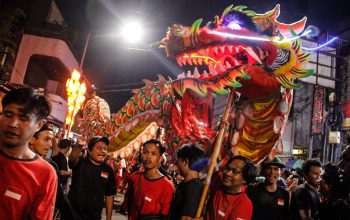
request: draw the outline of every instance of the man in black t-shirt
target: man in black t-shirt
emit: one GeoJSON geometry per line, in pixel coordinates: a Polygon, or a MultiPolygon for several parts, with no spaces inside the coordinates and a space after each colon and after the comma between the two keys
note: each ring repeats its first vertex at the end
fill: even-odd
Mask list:
{"type": "Polygon", "coordinates": [[[292,194],[291,201],[291,219],[296,220],[306,220],[311,219],[315,220],[318,219],[318,213],[320,206],[321,195],[318,191],[322,169],[321,163],[317,160],[310,159],[304,162],[302,169],[302,173],[306,181],[305,183],[298,186],[292,194]]]}
{"type": "Polygon", "coordinates": [[[85,158],[79,157],[82,149],[78,146],[73,149],[69,158],[69,162],[73,172],[72,177],[72,184],[68,196],[76,215],[77,219],[92,220],[97,220],[101,219],[102,209],[106,207],[107,220],[111,220],[113,204],[113,198],[116,193],[116,186],[113,169],[104,162],[107,155],[107,147],[110,141],[105,137],[93,137],[88,144],[88,156],[85,158]]]}
{"type": "Polygon", "coordinates": [[[249,197],[253,204],[253,215],[252,220],[267,220],[265,219],[274,220],[284,220],[289,219],[289,194],[286,190],[276,184],[280,177],[282,170],[285,166],[276,156],[272,161],[266,162],[262,164],[262,173],[265,178],[264,182],[249,186],[246,190],[246,193],[249,197]]]}
{"type": "Polygon", "coordinates": [[[177,165],[180,172],[184,179],[177,187],[175,191],[173,200],[171,205],[170,214],[169,220],[191,219],[195,217],[198,206],[200,200],[201,194],[203,188],[203,184],[199,177],[199,170],[203,161],[205,159],[205,155],[204,151],[201,147],[194,144],[186,144],[177,150],[177,165]]]}
{"type": "Polygon", "coordinates": [[[68,161],[66,155],[71,148],[71,141],[67,139],[63,139],[58,143],[59,151],[57,155],[52,157],[52,160],[57,164],[59,172],[59,177],[61,181],[63,189],[66,189],[66,186],[68,179],[72,174],[72,173],[68,168],[68,161]]]}

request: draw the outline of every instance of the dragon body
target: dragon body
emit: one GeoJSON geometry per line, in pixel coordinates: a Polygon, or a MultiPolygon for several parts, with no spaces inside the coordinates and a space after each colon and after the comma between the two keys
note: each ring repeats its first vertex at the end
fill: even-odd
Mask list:
{"type": "Polygon", "coordinates": [[[108,104],[99,97],[95,97],[87,102],[84,108],[84,127],[87,134],[91,136],[97,134],[111,136],[111,150],[113,151],[125,146],[142,132],[151,122],[155,122],[165,130],[164,139],[172,153],[183,143],[192,142],[201,142],[209,151],[216,134],[216,128],[212,125],[214,100],[217,95],[226,95],[231,87],[236,93],[236,98],[230,114],[228,131],[224,141],[226,148],[230,153],[244,155],[257,163],[265,158],[278,152],[284,126],[287,120],[293,97],[293,90],[302,87],[294,80],[312,75],[314,71],[303,69],[303,65],[308,61],[308,54],[301,49],[299,35],[304,30],[306,18],[292,24],[284,24],[277,21],[280,10],[279,4],[272,10],[263,14],[257,14],[253,11],[247,10],[245,6],[235,6],[231,5],[225,9],[221,16],[216,16],[214,20],[201,27],[202,19],[197,20],[190,28],[177,24],[171,26],[164,39],[159,43],[160,47],[165,48],[168,57],[175,58],[180,66],[192,69],[186,74],[179,74],[178,79],[168,81],[161,77],[154,83],[146,80],[146,86],[135,92],[135,94],[117,114],[110,114],[108,104]]]}

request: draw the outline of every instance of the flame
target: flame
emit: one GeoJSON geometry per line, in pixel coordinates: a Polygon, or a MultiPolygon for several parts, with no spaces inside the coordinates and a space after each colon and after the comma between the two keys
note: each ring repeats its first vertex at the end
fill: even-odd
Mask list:
{"type": "Polygon", "coordinates": [[[72,74],[71,78],[67,80],[66,84],[67,98],[67,106],[68,104],[67,114],[65,120],[65,128],[67,132],[66,135],[68,135],[74,123],[74,118],[80,108],[85,100],[86,86],[85,82],[80,83],[81,74],[78,70],[74,69],[72,73],[72,74]]]}

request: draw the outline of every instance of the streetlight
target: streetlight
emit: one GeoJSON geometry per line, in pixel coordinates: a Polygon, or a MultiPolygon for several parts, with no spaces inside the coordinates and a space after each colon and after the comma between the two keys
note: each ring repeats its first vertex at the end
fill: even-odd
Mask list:
{"type": "Polygon", "coordinates": [[[143,36],[143,31],[142,27],[140,23],[136,21],[131,21],[127,23],[126,23],[122,26],[121,31],[122,36],[127,42],[132,43],[139,43],[143,36]]]}

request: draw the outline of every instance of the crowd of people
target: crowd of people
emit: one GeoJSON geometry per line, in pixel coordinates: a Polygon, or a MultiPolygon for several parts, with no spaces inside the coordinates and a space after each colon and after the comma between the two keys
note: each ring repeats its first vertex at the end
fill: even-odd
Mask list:
{"type": "Polygon", "coordinates": [[[162,219],[179,220],[195,219],[216,220],[270,219],[311,220],[341,220],[350,219],[350,146],[346,147],[342,153],[339,164],[322,164],[317,159],[306,160],[300,170],[288,170],[279,158],[267,159],[257,166],[244,156],[232,156],[223,165],[219,167],[210,180],[205,178],[205,168],[208,162],[204,149],[199,144],[186,144],[177,149],[175,164],[179,173],[169,172],[169,164],[166,160],[165,148],[159,140],[151,139],[145,142],[140,150],[140,154],[127,161],[119,156],[115,159],[108,157],[107,150],[110,141],[105,137],[94,137],[85,145],[61,138],[45,120],[50,113],[51,107],[47,99],[28,88],[12,90],[2,100],[2,112],[0,116],[0,219],[101,219],[102,211],[105,207],[107,220],[111,220],[114,207],[114,196],[118,193],[124,194],[124,201],[117,211],[128,216],[128,220],[158,220],[162,219]],[[205,205],[200,203],[205,184],[209,184],[209,191],[205,205]],[[197,213],[200,205],[204,206],[202,213],[197,213]]]}

